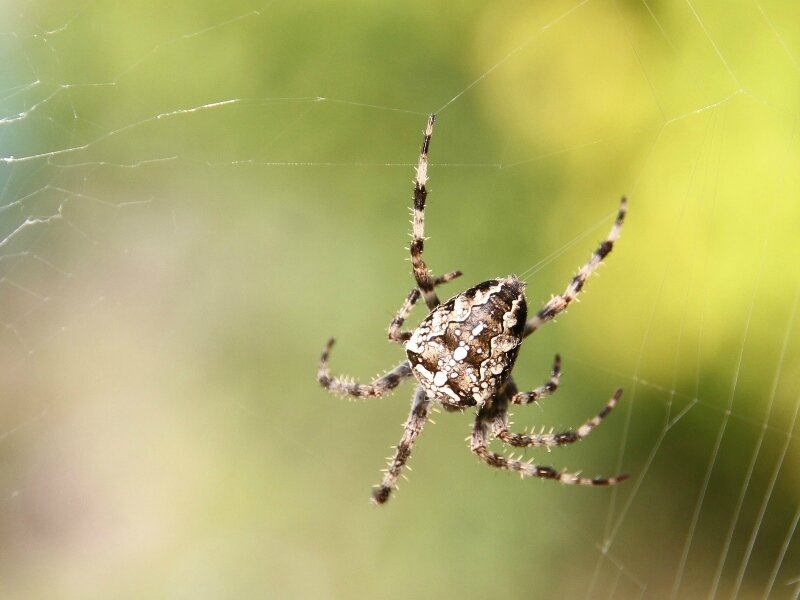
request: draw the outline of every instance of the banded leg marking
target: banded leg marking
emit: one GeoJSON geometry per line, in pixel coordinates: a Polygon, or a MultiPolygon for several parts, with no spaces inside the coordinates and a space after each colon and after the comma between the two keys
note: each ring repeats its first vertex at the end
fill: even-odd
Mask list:
{"type": "Polygon", "coordinates": [[[492,434],[505,443],[515,447],[545,447],[550,448],[574,443],[588,436],[594,428],[602,422],[614,408],[622,394],[622,390],[618,389],[598,414],[584,423],[575,430],[568,430],[560,433],[524,434],[508,432],[508,412],[502,411],[491,420],[492,434]]]}
{"type": "Polygon", "coordinates": [[[364,397],[381,397],[387,394],[405,380],[412,376],[411,368],[407,361],[402,362],[389,372],[367,384],[360,384],[348,379],[331,376],[328,366],[329,355],[335,341],[332,337],[328,342],[321,356],[317,378],[321,386],[334,394],[359,398],[364,397]]]}
{"type": "Polygon", "coordinates": [[[629,475],[622,475],[608,478],[604,477],[588,478],[572,473],[558,471],[551,466],[544,466],[504,456],[488,450],[488,439],[490,422],[487,414],[481,409],[476,418],[473,428],[471,439],[471,450],[486,464],[493,467],[517,472],[524,477],[535,477],[555,480],[564,484],[590,486],[604,486],[617,484],[627,479],[629,475]]]}
{"type": "Polygon", "coordinates": [[[597,268],[605,257],[611,252],[614,243],[619,237],[627,210],[627,199],[622,197],[615,222],[606,238],[593,253],[589,260],[572,279],[563,293],[555,296],[534,316],[526,322],[523,337],[526,337],[565,310],[575,299],[583,288],[587,279],[597,268]]]}
{"type": "Polygon", "coordinates": [[[410,250],[413,274],[429,310],[432,310],[438,306],[439,300],[434,290],[434,284],[430,273],[422,257],[424,246],[424,212],[427,195],[426,183],[427,181],[428,153],[436,115],[430,115],[427,124],[424,136],[414,182],[414,196],[412,241],[410,246],[410,250]]]}
{"type": "MultiPolygon", "coordinates": [[[[420,296],[420,292],[418,288],[414,288],[409,293],[400,309],[390,323],[388,330],[388,339],[392,342],[402,344],[411,337],[411,332],[404,332],[400,329],[410,314],[413,308],[420,296]]],[[[462,275],[461,271],[452,271],[436,278],[433,283],[435,287],[448,282],[462,275]]]]}
{"type": "Polygon", "coordinates": [[[410,413],[404,427],[404,432],[395,449],[395,453],[389,461],[388,467],[385,471],[381,483],[373,489],[372,499],[375,504],[383,504],[388,501],[391,493],[395,488],[398,477],[410,457],[412,449],[427,419],[430,407],[430,401],[422,388],[418,386],[416,390],[410,413]]]}
{"type": "Polygon", "coordinates": [[[561,374],[561,362],[560,355],[555,355],[550,378],[546,383],[529,392],[515,392],[508,400],[513,404],[528,404],[536,401],[545,396],[553,394],[558,388],[561,374]]]}

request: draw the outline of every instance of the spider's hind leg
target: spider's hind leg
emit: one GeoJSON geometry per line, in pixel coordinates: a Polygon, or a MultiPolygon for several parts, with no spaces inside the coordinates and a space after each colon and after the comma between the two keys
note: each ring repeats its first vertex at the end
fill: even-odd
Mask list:
{"type": "Polygon", "coordinates": [[[321,386],[331,393],[358,398],[363,397],[380,397],[387,394],[405,380],[412,376],[411,368],[407,361],[402,362],[389,372],[367,384],[362,384],[343,378],[331,376],[328,366],[328,358],[335,341],[332,337],[328,342],[321,356],[317,378],[321,386]]]}
{"type": "Polygon", "coordinates": [[[404,426],[404,432],[395,449],[394,455],[390,458],[388,467],[385,471],[382,481],[372,492],[372,501],[377,504],[382,504],[388,501],[391,493],[396,486],[396,482],[403,468],[409,459],[414,443],[422,430],[427,419],[430,408],[430,401],[422,388],[418,387],[415,394],[410,413],[404,426]]]}
{"type": "Polygon", "coordinates": [[[482,408],[478,413],[473,427],[470,448],[483,462],[492,467],[514,471],[525,477],[536,477],[555,480],[565,484],[591,486],[603,486],[616,484],[628,479],[627,474],[608,478],[604,477],[590,478],[582,477],[576,474],[558,471],[550,466],[543,466],[507,457],[488,450],[489,434],[492,418],[498,415],[489,414],[493,411],[482,408]]]}
{"type": "Polygon", "coordinates": [[[541,398],[553,394],[558,388],[561,375],[561,362],[560,355],[556,354],[549,379],[546,383],[529,392],[518,392],[515,385],[511,387],[507,385],[505,390],[508,394],[509,400],[512,404],[527,404],[535,402],[541,398]]]}
{"type": "Polygon", "coordinates": [[[523,434],[508,432],[508,413],[504,410],[491,417],[491,429],[494,436],[510,446],[519,447],[543,447],[550,448],[574,443],[588,436],[594,428],[600,424],[616,405],[622,393],[622,389],[618,389],[598,414],[585,422],[575,430],[569,430],[557,433],[523,434]]]}

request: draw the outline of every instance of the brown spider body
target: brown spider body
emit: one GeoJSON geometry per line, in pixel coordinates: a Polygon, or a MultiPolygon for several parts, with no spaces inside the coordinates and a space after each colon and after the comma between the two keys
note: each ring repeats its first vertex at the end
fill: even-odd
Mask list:
{"type": "Polygon", "coordinates": [[[428,315],[411,335],[405,346],[407,355],[414,375],[429,397],[454,408],[463,408],[484,404],[497,394],[510,375],[519,350],[527,314],[527,307],[524,295],[525,284],[513,276],[504,279],[486,281],[461,293],[440,305],[428,315]]]}
{"type": "Polygon", "coordinates": [[[528,392],[520,392],[510,374],[523,340],[560,314],[577,298],[587,280],[609,253],[620,234],[627,207],[626,199],[622,198],[615,222],[609,233],[561,293],[554,296],[529,319],[524,292],[526,284],[514,276],[483,282],[440,304],[435,288],[460,276],[460,270],[434,277],[423,260],[425,210],[428,155],[435,117],[431,114],[425,131],[414,183],[411,253],[412,271],[416,284],[389,325],[389,341],[404,345],[407,358],[382,376],[367,384],[332,376],[328,368],[328,359],[334,340],[330,339],[322,354],[317,375],[319,383],[331,393],[360,398],[385,396],[404,381],[414,376],[418,383],[402,436],[395,448],[381,482],[373,491],[372,500],[381,505],[388,500],[435,403],[455,412],[476,405],[477,411],[470,438],[470,449],[481,461],[492,467],[514,471],[523,476],[550,479],[571,485],[606,486],[623,482],[627,476],[589,478],[513,458],[488,450],[491,437],[517,448],[539,447],[551,448],[574,443],[586,437],[612,411],[623,391],[618,388],[599,413],[576,428],[556,433],[525,434],[509,431],[508,406],[530,404],[557,391],[561,373],[561,361],[557,354],[548,381],[528,392]],[[421,297],[430,312],[414,331],[403,331],[402,326],[421,297]]]}

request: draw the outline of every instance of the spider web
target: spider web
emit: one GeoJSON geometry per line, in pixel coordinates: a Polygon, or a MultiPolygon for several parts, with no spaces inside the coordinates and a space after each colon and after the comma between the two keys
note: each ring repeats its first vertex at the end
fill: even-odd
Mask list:
{"type": "Polygon", "coordinates": [[[800,14],[786,3],[753,0],[732,6],[694,0],[663,6],[645,1],[576,0],[535,6],[514,2],[446,9],[425,3],[389,7],[241,2],[224,5],[10,2],[0,8],[0,257],[0,348],[2,380],[0,502],[3,597],[126,595],[322,597],[502,593],[511,597],[660,598],[796,598],[800,592],[800,428],[800,275],[798,271],[800,14]],[[620,193],[630,197],[630,214],[619,243],[576,307],[528,340],[514,374],[522,387],[540,385],[555,351],[564,356],[564,384],[555,397],[515,415],[518,428],[581,423],[619,386],[626,390],[616,411],[580,446],[529,458],[586,473],[631,473],[631,481],[610,490],[582,490],[517,480],[475,465],[462,444],[470,416],[439,415],[415,448],[412,481],[380,512],[361,502],[408,406],[405,390],[391,400],[353,405],[321,398],[312,377],[318,350],[331,332],[340,337],[332,364],[363,377],[400,361],[399,351],[382,343],[382,331],[412,283],[401,257],[412,170],[426,114],[439,114],[431,152],[426,258],[437,273],[459,268],[466,274],[445,293],[512,271],[526,278],[532,307],[559,291],[608,228],[620,193]]]}

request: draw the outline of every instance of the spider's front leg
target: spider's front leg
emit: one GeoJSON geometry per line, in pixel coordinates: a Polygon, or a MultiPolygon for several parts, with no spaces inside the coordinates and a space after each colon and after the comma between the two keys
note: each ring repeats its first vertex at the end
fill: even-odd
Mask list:
{"type": "Polygon", "coordinates": [[[587,262],[572,279],[563,293],[555,296],[534,316],[526,322],[523,337],[526,337],[565,310],[575,299],[583,288],[586,281],[597,268],[605,257],[611,252],[614,243],[619,237],[627,210],[627,199],[622,197],[615,222],[607,237],[598,247],[587,262]]]}
{"type": "MultiPolygon", "coordinates": [[[[420,293],[419,288],[414,288],[409,293],[400,309],[390,323],[388,330],[388,339],[392,342],[402,344],[411,337],[411,332],[404,332],[400,329],[410,314],[414,306],[419,299],[420,293]]],[[[438,277],[433,281],[434,287],[453,280],[462,275],[461,271],[454,271],[438,277]]]]}
{"type": "Polygon", "coordinates": [[[402,362],[389,372],[367,384],[360,384],[348,379],[331,376],[328,366],[328,358],[335,341],[332,337],[328,342],[321,356],[317,378],[321,386],[331,393],[358,398],[363,397],[380,397],[387,394],[405,380],[412,376],[411,368],[407,361],[402,362]]]}
{"type": "Polygon", "coordinates": [[[394,455],[390,460],[381,483],[373,489],[372,499],[375,504],[382,504],[387,501],[396,485],[397,480],[403,468],[409,459],[414,443],[422,430],[429,414],[430,406],[430,401],[422,387],[417,387],[410,413],[404,426],[404,433],[396,447],[394,455]]]}
{"type": "Polygon", "coordinates": [[[629,477],[624,475],[608,478],[603,477],[593,478],[582,477],[576,474],[556,471],[552,466],[543,466],[507,457],[488,450],[489,434],[492,420],[497,417],[497,411],[494,407],[488,408],[484,406],[479,411],[474,424],[471,439],[471,450],[486,464],[493,467],[518,472],[521,476],[536,477],[555,480],[565,484],[592,486],[601,486],[617,484],[629,477]]]}
{"type": "Polygon", "coordinates": [[[427,180],[428,153],[436,115],[431,114],[428,120],[424,136],[414,182],[414,196],[412,241],[410,246],[410,250],[413,274],[429,310],[436,308],[439,304],[439,300],[434,290],[434,282],[428,269],[422,257],[424,246],[424,213],[427,194],[426,184],[427,180]]]}

